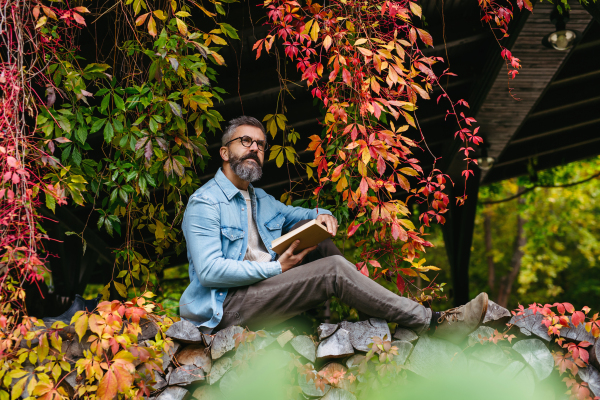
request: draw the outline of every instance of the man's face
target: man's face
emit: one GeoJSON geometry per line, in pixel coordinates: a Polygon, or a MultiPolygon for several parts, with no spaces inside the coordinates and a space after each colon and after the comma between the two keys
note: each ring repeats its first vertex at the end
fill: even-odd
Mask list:
{"type": "Polygon", "coordinates": [[[264,151],[259,150],[258,146],[254,141],[250,147],[245,147],[240,139],[244,136],[248,136],[254,140],[266,140],[262,130],[256,127],[243,125],[237,128],[230,140],[234,140],[222,149],[221,155],[224,161],[229,162],[230,166],[234,173],[244,180],[249,182],[253,182],[259,179],[262,175],[262,167],[264,160],[264,151]]]}

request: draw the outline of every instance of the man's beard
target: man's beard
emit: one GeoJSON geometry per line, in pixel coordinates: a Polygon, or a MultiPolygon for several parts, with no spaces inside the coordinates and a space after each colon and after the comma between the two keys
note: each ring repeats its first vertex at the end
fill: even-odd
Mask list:
{"type": "Polygon", "coordinates": [[[248,155],[241,157],[236,156],[230,153],[229,156],[229,161],[231,168],[235,174],[243,180],[250,182],[254,182],[258,180],[262,177],[262,167],[259,159],[257,153],[249,153],[248,155]],[[252,159],[256,161],[256,164],[244,162],[249,159],[252,159]]]}

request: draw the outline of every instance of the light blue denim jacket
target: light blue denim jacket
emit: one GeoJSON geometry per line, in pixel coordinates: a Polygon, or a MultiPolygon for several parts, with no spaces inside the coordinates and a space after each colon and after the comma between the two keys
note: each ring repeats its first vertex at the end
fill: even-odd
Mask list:
{"type": "Polygon", "coordinates": [[[243,261],[248,243],[248,220],[246,206],[246,201],[241,193],[219,168],[216,176],[194,192],[190,198],[185,212],[182,225],[187,247],[190,283],[180,299],[180,315],[194,323],[208,334],[221,321],[223,314],[223,303],[229,288],[248,285],[282,273],[281,266],[271,248],[271,241],[278,238],[300,220],[307,219],[314,219],[320,214],[332,214],[326,209],[313,210],[285,205],[263,191],[250,185],[248,190],[251,197],[254,218],[260,235],[272,258],[270,262],[243,261]]]}

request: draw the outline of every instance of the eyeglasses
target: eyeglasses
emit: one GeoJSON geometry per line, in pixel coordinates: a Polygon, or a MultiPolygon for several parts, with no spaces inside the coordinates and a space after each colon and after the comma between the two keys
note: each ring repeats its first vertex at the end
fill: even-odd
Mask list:
{"type": "Polygon", "coordinates": [[[265,151],[269,148],[269,144],[264,140],[255,140],[248,136],[243,136],[231,140],[223,145],[226,146],[232,142],[238,140],[240,140],[243,146],[246,147],[251,147],[253,143],[256,143],[259,151],[265,151]]]}

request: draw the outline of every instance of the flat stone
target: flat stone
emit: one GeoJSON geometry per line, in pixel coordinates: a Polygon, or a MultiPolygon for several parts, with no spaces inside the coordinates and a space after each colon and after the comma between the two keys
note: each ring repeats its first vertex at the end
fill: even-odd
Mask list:
{"type": "Polygon", "coordinates": [[[468,336],[468,343],[470,347],[476,344],[481,344],[486,345],[490,342],[485,339],[493,336],[495,329],[487,326],[480,326],[473,332],[468,336]]]}
{"type": "Polygon", "coordinates": [[[167,382],[159,372],[155,370],[150,371],[146,368],[146,364],[144,363],[137,368],[138,372],[143,375],[147,385],[152,387],[155,390],[159,390],[167,386],[167,382]],[[155,384],[149,384],[148,382],[153,379],[155,384]]]}
{"type": "Polygon", "coordinates": [[[594,395],[595,396],[600,396],[600,374],[596,368],[592,366],[588,366],[584,368],[579,368],[578,375],[581,380],[587,383],[589,388],[594,395]]]}
{"type": "Polygon", "coordinates": [[[348,331],[342,328],[340,328],[332,335],[320,343],[317,349],[317,359],[343,358],[354,354],[354,350],[350,340],[350,336],[348,331]]]}
{"type": "Polygon", "coordinates": [[[291,345],[299,354],[307,359],[313,363],[316,361],[316,346],[314,342],[309,337],[304,335],[300,335],[291,340],[291,345]]]}
{"type": "Polygon", "coordinates": [[[199,344],[203,343],[202,334],[195,325],[190,322],[186,320],[180,320],[171,325],[167,331],[165,335],[180,342],[194,344],[199,344]]]}
{"type": "Polygon", "coordinates": [[[230,357],[223,357],[214,362],[210,372],[207,376],[207,378],[209,385],[213,385],[217,382],[232,368],[233,362],[230,357]]]}
{"type": "Polygon", "coordinates": [[[513,345],[513,349],[522,355],[525,360],[533,370],[540,381],[548,377],[551,373],[554,367],[554,360],[550,352],[542,341],[537,339],[526,339],[518,342],[513,345]]]}
{"type": "Polygon", "coordinates": [[[289,330],[286,331],[282,333],[277,337],[277,341],[281,347],[284,347],[288,342],[294,338],[294,334],[289,330]]]}
{"type": "Polygon", "coordinates": [[[158,327],[157,323],[149,319],[141,318],[139,322],[139,325],[142,331],[138,336],[138,343],[147,340],[154,340],[156,335],[159,331],[159,327],[158,327]]]}
{"type": "MultiPolygon", "coordinates": [[[[578,343],[583,341],[587,341],[593,345],[596,341],[592,333],[587,331],[585,328],[585,324],[583,323],[578,324],[577,327],[573,327],[571,323],[570,324],[570,327],[564,327],[560,329],[560,336],[566,338],[570,340],[578,343]]],[[[569,315],[569,323],[571,322],[571,318],[569,315]]]]}
{"type": "Polygon", "coordinates": [[[346,360],[346,365],[349,369],[355,367],[357,367],[360,363],[364,361],[365,357],[364,355],[360,354],[355,354],[346,360]]]}
{"type": "Polygon", "coordinates": [[[185,347],[180,351],[176,354],[174,360],[177,365],[193,365],[197,367],[202,369],[206,374],[210,373],[212,365],[212,361],[210,355],[210,350],[205,347],[204,344],[193,344],[185,347]]]}
{"type": "Polygon", "coordinates": [[[330,336],[339,328],[339,324],[333,324],[321,323],[317,329],[317,332],[321,341],[330,336]]]}
{"type": "Polygon", "coordinates": [[[343,389],[336,388],[332,388],[321,400],[357,400],[355,395],[350,392],[343,389]]]}
{"type": "MultiPolygon", "coordinates": [[[[520,328],[523,328],[530,332],[537,337],[546,341],[550,341],[550,337],[547,332],[547,328],[542,325],[543,315],[538,312],[534,314],[531,309],[526,309],[523,315],[515,315],[510,319],[509,323],[513,324],[520,328]]],[[[522,329],[520,330],[527,335],[522,329]]]]}
{"type": "Polygon", "coordinates": [[[174,340],[172,345],[168,350],[163,352],[162,361],[163,372],[164,370],[165,372],[170,365],[173,357],[182,345],[174,340]]]}
{"type": "Polygon", "coordinates": [[[484,317],[483,324],[491,324],[495,323],[500,324],[505,324],[511,318],[511,314],[508,309],[501,306],[490,300],[488,300],[488,306],[486,314],[484,317]]]}
{"type": "MultiPolygon", "coordinates": [[[[315,385],[313,378],[309,378],[310,374],[304,374],[298,373],[298,384],[305,395],[311,397],[320,397],[326,394],[332,387],[328,385],[324,385],[324,389],[318,388],[315,385]]],[[[311,364],[310,364],[313,368],[312,372],[316,377],[317,372],[311,364]]]]}
{"type": "Polygon", "coordinates": [[[347,326],[350,334],[350,340],[353,347],[357,350],[367,352],[370,350],[369,344],[373,343],[372,337],[377,337],[391,341],[392,337],[386,321],[381,319],[372,318],[367,321],[361,321],[354,323],[343,324],[347,326]]]}
{"type": "Polygon", "coordinates": [[[238,386],[240,379],[235,369],[228,371],[221,379],[219,385],[221,392],[226,395],[234,391],[238,386]]]}
{"type": "Polygon", "coordinates": [[[392,341],[391,345],[397,347],[398,355],[393,355],[393,361],[400,365],[400,364],[404,365],[406,361],[413,349],[413,344],[407,341],[402,340],[392,341]]]}
{"type": "Polygon", "coordinates": [[[395,332],[393,336],[394,339],[401,340],[409,342],[413,342],[419,339],[418,335],[413,331],[409,329],[401,328],[397,327],[395,332]]]}
{"type": "Polygon", "coordinates": [[[231,326],[220,331],[213,337],[211,349],[211,354],[213,361],[221,357],[228,352],[235,348],[235,340],[234,336],[237,334],[241,334],[244,330],[244,329],[238,326],[231,326]]]}
{"type": "Polygon", "coordinates": [[[420,338],[411,354],[409,358],[409,369],[414,372],[426,378],[435,379],[442,374],[463,370],[467,367],[467,361],[465,356],[459,347],[447,341],[430,337],[424,333],[420,338]]]}
{"type": "Polygon", "coordinates": [[[192,394],[192,398],[196,400],[221,400],[223,396],[218,387],[214,386],[198,386],[192,394]]]}
{"type": "Polygon", "coordinates": [[[511,360],[505,353],[500,346],[492,344],[488,346],[478,346],[470,355],[470,357],[489,364],[493,364],[503,366],[510,365],[511,360]]]}
{"type": "Polygon", "coordinates": [[[156,400],[184,400],[188,399],[190,395],[189,391],[183,388],[176,386],[170,386],[157,397],[156,400]]]}
{"type": "Polygon", "coordinates": [[[182,365],[182,366],[172,369],[168,374],[166,378],[167,381],[170,386],[173,385],[186,386],[196,382],[203,381],[206,379],[206,375],[202,369],[194,365],[182,365]]]}

